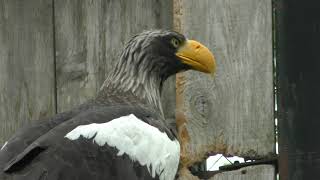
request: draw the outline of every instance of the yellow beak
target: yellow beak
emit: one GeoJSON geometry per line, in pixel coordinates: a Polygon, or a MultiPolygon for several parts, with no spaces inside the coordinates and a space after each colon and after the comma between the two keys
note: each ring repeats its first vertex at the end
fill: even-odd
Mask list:
{"type": "Polygon", "coordinates": [[[176,54],[184,64],[188,64],[193,68],[191,69],[197,70],[202,72],[214,74],[215,73],[216,65],[214,56],[207,47],[196,41],[192,40],[187,40],[185,44],[181,47],[180,48],[176,54]]]}

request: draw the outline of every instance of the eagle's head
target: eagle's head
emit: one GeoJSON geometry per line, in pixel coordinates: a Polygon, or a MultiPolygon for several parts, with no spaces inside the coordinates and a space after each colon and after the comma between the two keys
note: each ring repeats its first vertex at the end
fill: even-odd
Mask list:
{"type": "Polygon", "coordinates": [[[148,103],[161,105],[155,101],[158,101],[163,83],[168,77],[178,72],[186,71],[190,69],[213,74],[215,71],[215,59],[212,53],[205,46],[198,42],[193,40],[189,40],[183,35],[174,31],[162,30],[155,30],[153,31],[145,31],[133,37],[125,46],[115,67],[109,75],[103,86],[102,90],[105,89],[109,89],[109,91],[126,92],[132,93],[138,97],[148,101],[148,103]]]}

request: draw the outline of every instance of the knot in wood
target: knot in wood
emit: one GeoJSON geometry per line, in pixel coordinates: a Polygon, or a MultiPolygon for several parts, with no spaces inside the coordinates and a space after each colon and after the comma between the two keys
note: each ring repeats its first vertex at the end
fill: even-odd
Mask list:
{"type": "Polygon", "coordinates": [[[209,98],[207,93],[202,94],[198,93],[195,93],[191,100],[191,103],[193,114],[197,119],[199,118],[204,119],[202,118],[207,119],[209,115],[210,103],[209,98]]]}

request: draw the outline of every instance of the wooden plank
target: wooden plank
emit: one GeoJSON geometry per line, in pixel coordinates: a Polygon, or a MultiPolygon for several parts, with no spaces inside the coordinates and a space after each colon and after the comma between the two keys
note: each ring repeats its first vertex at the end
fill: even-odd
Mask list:
{"type": "Polygon", "coordinates": [[[320,88],[319,80],[320,74],[320,58],[319,49],[320,31],[319,20],[320,12],[318,6],[319,1],[315,0],[311,0],[304,2],[296,0],[280,0],[275,2],[276,14],[276,29],[277,85],[277,91],[279,130],[279,172],[281,180],[289,180],[304,179],[309,180],[319,179],[320,175],[320,145],[316,137],[320,136],[319,126],[320,126],[319,116],[320,88]]]}
{"type": "Polygon", "coordinates": [[[192,175],[190,171],[184,168],[179,171],[179,173],[178,180],[197,180],[201,179],[216,180],[275,180],[276,175],[275,174],[275,167],[272,165],[262,164],[264,165],[257,165],[244,167],[236,170],[228,171],[213,171],[201,172],[196,175],[192,175]]]}
{"type": "Polygon", "coordinates": [[[260,165],[256,166],[253,166],[242,168],[238,170],[219,173],[215,175],[211,178],[209,180],[252,180],[274,180],[275,178],[275,170],[274,166],[270,165],[260,165]]]}
{"type": "Polygon", "coordinates": [[[52,0],[32,0],[28,1],[12,0],[0,0],[0,125],[0,145],[9,138],[16,129],[31,122],[29,120],[42,118],[50,116],[55,113],[54,72],[53,43],[52,5],[52,0]]]}
{"type": "Polygon", "coordinates": [[[254,158],[271,156],[274,152],[274,126],[273,113],[274,109],[273,94],[272,31],[271,0],[238,0],[234,1],[228,0],[205,0],[201,1],[193,0],[177,0],[174,5],[179,7],[175,12],[176,27],[190,39],[195,39],[201,41],[211,49],[215,55],[217,62],[217,72],[215,78],[196,72],[186,72],[177,76],[177,121],[180,139],[182,146],[182,167],[186,167],[198,161],[204,160],[209,153],[221,153],[254,158]]]}
{"type": "MultiPolygon", "coordinates": [[[[124,43],[130,39],[130,37],[145,30],[159,28],[172,29],[172,0],[164,0],[160,1],[156,0],[112,0],[108,1],[102,0],[89,1],[59,0],[55,0],[56,47],[57,63],[57,80],[58,102],[58,112],[64,111],[72,107],[85,101],[96,94],[105,79],[106,75],[116,61],[124,43]]],[[[165,112],[169,112],[168,115],[172,120],[174,117],[174,101],[168,98],[164,98],[165,112]]],[[[166,96],[171,98],[175,96],[174,79],[171,79],[164,88],[166,96]]]]}

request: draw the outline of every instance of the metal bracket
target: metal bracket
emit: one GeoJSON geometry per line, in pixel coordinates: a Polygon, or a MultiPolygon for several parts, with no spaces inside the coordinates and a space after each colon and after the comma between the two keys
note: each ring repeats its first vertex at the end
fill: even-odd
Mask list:
{"type": "Polygon", "coordinates": [[[267,164],[274,165],[276,168],[277,170],[278,158],[276,157],[272,157],[272,158],[257,160],[250,162],[239,163],[235,163],[231,165],[220,166],[219,169],[221,171],[230,171],[239,169],[245,167],[249,166],[258,165],[267,164]]]}
{"type": "MultiPolygon", "coordinates": [[[[267,164],[276,166],[275,167],[277,173],[278,171],[278,158],[277,156],[266,159],[263,159],[255,160],[251,162],[237,163],[235,163],[231,165],[220,166],[218,171],[204,171],[195,173],[193,174],[197,176],[201,179],[208,179],[215,175],[216,174],[223,172],[237,170],[244,167],[259,165],[263,165],[267,164]]],[[[244,173],[246,173],[245,171],[244,173]]]]}

